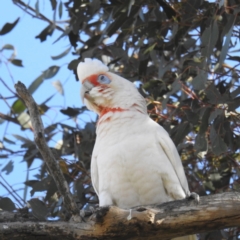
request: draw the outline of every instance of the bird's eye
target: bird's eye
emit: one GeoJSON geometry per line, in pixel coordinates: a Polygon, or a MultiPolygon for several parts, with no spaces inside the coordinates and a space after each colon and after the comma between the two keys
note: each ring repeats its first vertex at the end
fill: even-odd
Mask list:
{"type": "Polygon", "coordinates": [[[103,75],[99,75],[98,78],[97,82],[98,81],[100,84],[107,84],[111,83],[111,81],[107,76],[103,75]]]}

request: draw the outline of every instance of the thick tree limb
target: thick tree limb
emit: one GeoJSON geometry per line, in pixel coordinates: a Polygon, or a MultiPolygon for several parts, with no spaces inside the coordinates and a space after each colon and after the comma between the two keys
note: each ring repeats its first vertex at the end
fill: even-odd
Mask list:
{"type": "Polygon", "coordinates": [[[100,240],[113,239],[146,239],[150,240],[159,239],[163,240],[183,235],[187,235],[217,229],[240,226],[240,193],[235,193],[231,192],[208,196],[201,197],[199,204],[192,200],[182,200],[170,202],[159,205],[146,206],[133,208],[132,210],[125,210],[115,207],[108,207],[99,209],[93,217],[85,223],[45,222],[26,222],[21,218],[22,223],[18,221],[18,217],[11,217],[8,223],[7,217],[3,218],[0,212],[0,232],[4,239],[19,239],[19,237],[32,237],[27,239],[57,239],[61,238],[74,239],[96,239],[100,240]]]}
{"type": "Polygon", "coordinates": [[[45,139],[44,134],[44,129],[42,121],[39,114],[38,107],[34,100],[27,90],[24,84],[20,82],[14,85],[17,92],[20,97],[24,102],[29,111],[32,125],[34,130],[34,136],[35,142],[40,152],[50,171],[51,175],[54,179],[58,189],[64,199],[64,205],[67,210],[71,213],[76,221],[80,220],[78,208],[69,190],[68,184],[64,177],[62,172],[57,161],[55,160],[54,156],[48,146],[45,139]]]}

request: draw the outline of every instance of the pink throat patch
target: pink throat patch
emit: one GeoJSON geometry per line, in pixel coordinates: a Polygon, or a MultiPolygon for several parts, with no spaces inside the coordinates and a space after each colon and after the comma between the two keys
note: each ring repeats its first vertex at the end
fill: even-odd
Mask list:
{"type": "Polygon", "coordinates": [[[104,115],[107,115],[105,114],[112,112],[110,113],[122,112],[127,110],[120,108],[102,108],[100,114],[99,113],[99,118],[97,124],[98,125],[100,125],[102,123],[107,122],[111,120],[111,116],[108,117],[104,119],[102,119],[104,115]]]}
{"type": "Polygon", "coordinates": [[[104,108],[102,109],[101,110],[99,118],[101,118],[106,114],[110,112],[114,113],[117,112],[122,112],[127,110],[120,108],[104,108]]]}

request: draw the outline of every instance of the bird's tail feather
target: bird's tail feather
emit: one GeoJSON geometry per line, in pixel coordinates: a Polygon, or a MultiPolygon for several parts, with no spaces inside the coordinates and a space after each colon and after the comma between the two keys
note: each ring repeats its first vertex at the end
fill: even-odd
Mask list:
{"type": "Polygon", "coordinates": [[[178,237],[171,240],[197,240],[197,236],[195,235],[188,235],[190,236],[186,236],[178,237]]]}

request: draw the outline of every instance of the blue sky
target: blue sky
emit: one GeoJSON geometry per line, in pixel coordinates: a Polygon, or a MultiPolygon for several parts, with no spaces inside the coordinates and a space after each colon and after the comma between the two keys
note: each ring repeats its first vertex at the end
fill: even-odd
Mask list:
{"type": "MultiPolygon", "coordinates": [[[[20,21],[10,33],[0,36],[0,49],[6,44],[11,44],[15,47],[17,55],[16,58],[23,61],[23,67],[19,67],[15,66],[10,63],[6,65],[2,62],[12,54],[10,50],[0,53],[0,76],[7,84],[11,90],[15,92],[14,85],[17,81],[22,81],[27,87],[46,69],[53,65],[57,65],[61,67],[57,75],[52,78],[45,81],[37,90],[33,95],[37,103],[41,103],[57,91],[53,86],[51,82],[59,80],[64,86],[64,97],[58,93],[48,104],[50,106],[54,106],[43,117],[43,122],[45,126],[52,124],[54,121],[59,120],[65,123],[74,125],[73,120],[67,120],[67,117],[61,114],[59,110],[65,107],[70,106],[81,107],[82,105],[79,94],[80,90],[80,84],[75,79],[74,75],[67,68],[68,63],[76,57],[70,53],[65,57],[59,60],[52,60],[50,56],[57,56],[70,46],[68,38],[63,38],[55,44],[52,43],[61,35],[61,31],[55,30],[52,36],[47,38],[47,41],[41,43],[40,40],[35,38],[44,28],[48,26],[48,23],[32,17],[16,6],[10,1],[5,1],[1,4],[0,13],[0,29],[7,22],[12,23],[20,16],[20,21]]],[[[1,171],[2,176],[16,189],[24,187],[22,183],[26,180],[27,168],[26,163],[22,161],[22,157],[14,157],[14,170],[8,175],[1,171]]],[[[4,136],[16,142],[19,147],[22,143],[16,140],[12,134],[18,134],[33,140],[33,135],[31,131],[20,132],[19,126],[12,124],[7,125],[6,121],[0,125],[0,142],[4,136]]],[[[54,16],[51,8],[50,1],[40,1],[39,7],[41,12],[50,19],[54,16]]],[[[9,107],[13,102],[10,98],[5,102],[0,99],[0,112],[5,114],[10,111],[9,107]]],[[[0,82],[0,94],[3,96],[12,96],[11,92],[0,82]]],[[[4,159],[0,159],[0,170],[4,167],[9,160],[4,159]]],[[[8,192],[0,185],[0,196],[4,195],[8,192]]],[[[42,161],[36,160],[31,169],[38,167],[42,161]]],[[[36,174],[36,171],[30,171],[30,175],[29,179],[33,179],[32,175],[36,174]]],[[[63,13],[62,19],[67,19],[67,12],[63,13]]],[[[37,1],[29,1],[33,7],[37,1]]],[[[61,137],[61,133],[55,139],[57,142],[61,137]]],[[[53,141],[49,144],[53,146],[57,143],[53,141]]],[[[14,144],[7,147],[14,149],[14,144]]],[[[90,118],[85,116],[87,122],[90,118]]],[[[79,124],[83,123],[80,119],[79,124]]],[[[34,197],[38,197],[35,193],[34,197]]]]}

